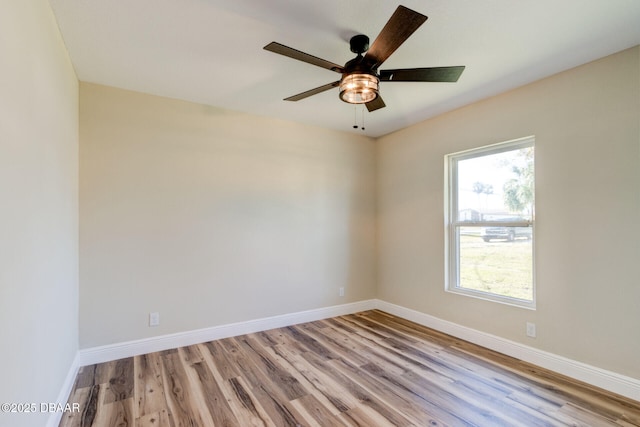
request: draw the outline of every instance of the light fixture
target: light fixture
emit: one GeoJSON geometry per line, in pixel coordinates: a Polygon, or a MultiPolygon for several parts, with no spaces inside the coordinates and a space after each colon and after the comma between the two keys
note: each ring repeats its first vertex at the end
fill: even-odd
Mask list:
{"type": "Polygon", "coordinates": [[[374,100],[378,97],[379,79],[375,75],[366,73],[353,73],[345,76],[342,79],[339,86],[340,92],[339,96],[342,101],[353,104],[363,104],[374,100]]]}

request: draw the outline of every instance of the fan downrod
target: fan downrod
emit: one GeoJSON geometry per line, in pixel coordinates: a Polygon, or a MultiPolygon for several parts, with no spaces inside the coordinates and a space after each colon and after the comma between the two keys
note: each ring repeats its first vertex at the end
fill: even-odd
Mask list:
{"type": "Polygon", "coordinates": [[[353,36],[350,40],[350,50],[354,53],[361,55],[369,49],[369,38],[365,35],[360,34],[353,36]]]}

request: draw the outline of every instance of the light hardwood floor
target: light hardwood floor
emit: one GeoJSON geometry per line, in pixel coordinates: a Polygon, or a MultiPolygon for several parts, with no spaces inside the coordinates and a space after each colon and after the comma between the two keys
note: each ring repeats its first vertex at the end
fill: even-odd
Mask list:
{"type": "Polygon", "coordinates": [[[640,426],[640,403],[607,392],[379,311],[374,310],[139,356],[81,368],[69,402],[80,404],[80,413],[67,413],[59,426],[105,427],[212,426],[525,426],[640,426]]]}

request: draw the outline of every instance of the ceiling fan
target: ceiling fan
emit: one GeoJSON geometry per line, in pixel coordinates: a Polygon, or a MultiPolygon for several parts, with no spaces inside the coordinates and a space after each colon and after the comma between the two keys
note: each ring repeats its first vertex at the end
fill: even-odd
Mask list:
{"type": "Polygon", "coordinates": [[[386,106],[379,93],[379,85],[380,81],[397,82],[457,82],[465,67],[461,66],[378,70],[382,63],[427,20],[426,16],[400,5],[395,11],[370,47],[368,37],[362,34],[354,36],[350,39],[350,50],[358,55],[342,66],[281,44],[276,42],[269,43],[263,49],[342,74],[341,79],[284,99],[288,101],[298,101],[339,86],[339,98],[345,102],[355,104],[365,104],[369,113],[386,106]]]}

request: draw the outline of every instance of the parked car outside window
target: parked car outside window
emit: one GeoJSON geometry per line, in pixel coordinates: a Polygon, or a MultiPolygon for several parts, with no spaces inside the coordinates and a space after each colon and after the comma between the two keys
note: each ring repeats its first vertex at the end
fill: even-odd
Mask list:
{"type": "MultiPolygon", "coordinates": [[[[498,240],[502,240],[513,241],[518,238],[523,238],[529,240],[532,238],[532,227],[517,227],[495,226],[493,227],[481,227],[481,236],[484,241],[488,242],[493,239],[498,240]]],[[[520,217],[515,217],[511,218],[507,218],[504,220],[517,222],[520,221],[525,221],[525,219],[520,217]]]]}

